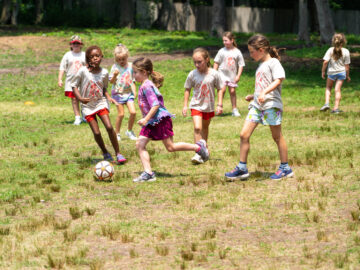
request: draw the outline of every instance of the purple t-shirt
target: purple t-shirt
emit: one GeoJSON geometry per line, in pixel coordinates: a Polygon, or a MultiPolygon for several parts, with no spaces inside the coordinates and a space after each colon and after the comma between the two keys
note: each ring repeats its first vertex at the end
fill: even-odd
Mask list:
{"type": "Polygon", "coordinates": [[[160,122],[162,118],[167,117],[174,117],[171,113],[168,112],[164,105],[163,97],[159,91],[153,83],[153,82],[147,79],[143,83],[139,88],[138,99],[138,103],[143,116],[144,118],[148,114],[152,107],[160,105],[159,109],[153,117],[149,121],[147,125],[154,125],[160,122]]]}

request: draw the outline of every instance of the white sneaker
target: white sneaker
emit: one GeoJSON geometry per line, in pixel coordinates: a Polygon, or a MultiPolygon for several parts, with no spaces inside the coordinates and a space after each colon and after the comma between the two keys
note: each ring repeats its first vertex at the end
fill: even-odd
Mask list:
{"type": "Polygon", "coordinates": [[[126,131],[125,134],[130,140],[137,140],[137,138],[134,133],[133,131],[126,131]]]}
{"type": "Polygon", "coordinates": [[[82,121],[80,117],[75,117],[75,120],[73,124],[75,125],[79,125],[83,122],[82,121]]]}
{"type": "Polygon", "coordinates": [[[199,154],[196,153],[192,158],[191,160],[193,164],[203,164],[204,162],[204,161],[199,154]]]}
{"type": "Polygon", "coordinates": [[[119,133],[117,135],[117,140],[120,141],[121,141],[121,137],[119,133]]]}
{"type": "Polygon", "coordinates": [[[232,116],[236,117],[240,117],[241,116],[237,108],[234,108],[232,111],[232,116]]]}

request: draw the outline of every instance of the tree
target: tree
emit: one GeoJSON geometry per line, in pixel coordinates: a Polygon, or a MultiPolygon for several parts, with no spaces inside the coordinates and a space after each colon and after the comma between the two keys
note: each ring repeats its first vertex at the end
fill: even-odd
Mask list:
{"type": "Polygon", "coordinates": [[[224,33],[226,26],[226,9],[225,0],[213,0],[212,15],[212,22],[211,31],[212,35],[221,37],[220,36],[224,33]]]}
{"type": "Polygon", "coordinates": [[[309,25],[308,23],[309,21],[307,0],[299,0],[299,24],[298,39],[306,42],[307,45],[310,41],[309,30],[309,25]]]}
{"type": "Polygon", "coordinates": [[[316,8],[320,31],[320,41],[323,43],[331,43],[331,41],[332,37],[335,32],[334,25],[330,8],[328,0],[315,0],[316,8]]]}
{"type": "Polygon", "coordinates": [[[160,29],[166,30],[169,23],[172,15],[174,15],[175,11],[173,0],[162,0],[162,2],[160,10],[157,18],[152,25],[152,27],[160,29]]]}
{"type": "Polygon", "coordinates": [[[42,22],[43,16],[44,4],[43,0],[36,0],[36,15],[35,24],[40,24],[42,22]]]}

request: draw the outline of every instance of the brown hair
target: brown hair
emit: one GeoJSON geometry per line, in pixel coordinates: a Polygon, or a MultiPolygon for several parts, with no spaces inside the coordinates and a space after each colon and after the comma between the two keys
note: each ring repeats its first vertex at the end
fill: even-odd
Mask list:
{"type": "Polygon", "coordinates": [[[206,62],[207,60],[207,67],[210,67],[211,66],[210,61],[210,56],[209,52],[205,49],[201,47],[198,47],[200,48],[196,48],[193,52],[193,56],[196,53],[200,53],[205,60],[206,62]]]}
{"type": "Polygon", "coordinates": [[[347,41],[343,33],[335,33],[332,38],[332,44],[334,47],[333,53],[333,57],[336,61],[342,57],[342,52],[341,47],[345,46],[347,41]]]}
{"type": "Polygon", "coordinates": [[[248,46],[250,46],[257,50],[258,50],[261,48],[262,48],[268,53],[269,53],[272,58],[277,58],[279,61],[280,59],[280,55],[279,57],[278,50],[274,47],[270,46],[270,42],[269,41],[265,36],[261,35],[253,35],[248,41],[248,46]]]}
{"type": "Polygon", "coordinates": [[[94,45],[89,47],[86,50],[85,54],[86,62],[89,68],[92,69],[92,67],[90,63],[91,61],[90,55],[93,50],[98,50],[101,56],[102,59],[103,55],[102,51],[99,46],[94,45]]]}
{"type": "Polygon", "coordinates": [[[228,31],[227,32],[223,32],[225,33],[221,36],[224,37],[228,38],[228,39],[233,41],[232,43],[234,47],[237,47],[237,42],[236,44],[235,36],[232,32],[228,31]]]}
{"type": "Polygon", "coordinates": [[[132,65],[137,69],[144,71],[148,74],[147,75],[151,77],[151,79],[157,88],[159,88],[163,85],[164,77],[162,74],[153,70],[153,65],[150,59],[149,58],[141,57],[135,60],[132,65]]]}

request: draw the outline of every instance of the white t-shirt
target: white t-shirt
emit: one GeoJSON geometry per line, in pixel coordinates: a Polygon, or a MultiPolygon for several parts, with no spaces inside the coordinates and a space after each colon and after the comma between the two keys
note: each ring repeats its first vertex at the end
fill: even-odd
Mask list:
{"type": "Polygon", "coordinates": [[[283,110],[283,105],[281,97],[281,92],[282,84],[269,93],[265,95],[265,102],[261,106],[258,101],[258,97],[260,93],[270,85],[274,80],[283,78],[285,80],[285,72],[279,60],[275,58],[272,58],[260,64],[256,71],[255,87],[254,100],[249,104],[260,110],[264,110],[272,108],[278,108],[283,110]]]}
{"type": "Polygon", "coordinates": [[[127,66],[125,68],[116,63],[113,65],[110,71],[109,80],[111,80],[115,71],[118,69],[119,73],[116,78],[116,82],[112,85],[112,94],[127,94],[132,93],[131,85],[133,84],[133,74],[132,63],[128,62],[127,66]]]}
{"type": "Polygon", "coordinates": [[[214,61],[215,62],[219,64],[219,69],[218,69],[222,78],[224,82],[228,81],[233,83],[235,82],[235,78],[238,72],[239,68],[245,66],[245,64],[243,56],[241,52],[238,48],[234,47],[234,48],[230,50],[225,47],[221,49],[220,49],[215,58],[214,61]]]}
{"type": "Polygon", "coordinates": [[[190,109],[194,109],[203,112],[214,112],[215,96],[215,88],[220,89],[223,87],[224,83],[221,78],[219,72],[209,67],[207,74],[202,74],[196,69],[191,71],[186,79],[184,87],[187,89],[193,88],[193,96],[190,103],[190,109]]]}
{"type": "Polygon", "coordinates": [[[323,60],[328,61],[329,61],[327,72],[328,75],[332,75],[344,72],[346,71],[344,66],[350,64],[350,54],[347,48],[341,48],[342,52],[342,57],[340,57],[336,62],[335,59],[331,56],[333,56],[334,47],[332,47],[328,49],[324,57],[323,56],[323,60]]]}
{"type": "Polygon", "coordinates": [[[74,53],[73,51],[68,51],[63,57],[61,61],[59,70],[65,71],[66,75],[65,81],[65,85],[64,89],[68,92],[72,92],[71,83],[76,74],[83,65],[84,67],[86,63],[85,58],[85,52],[74,53]]]}
{"type": "Polygon", "coordinates": [[[108,78],[108,71],[102,67],[100,72],[96,74],[90,73],[87,67],[82,67],[78,72],[74,78],[71,84],[72,87],[78,87],[81,97],[86,98],[91,98],[91,101],[86,104],[82,104],[82,112],[84,116],[90,115],[100,110],[105,108],[109,110],[109,105],[107,100],[104,94],[107,88],[109,79],[108,78]]]}

